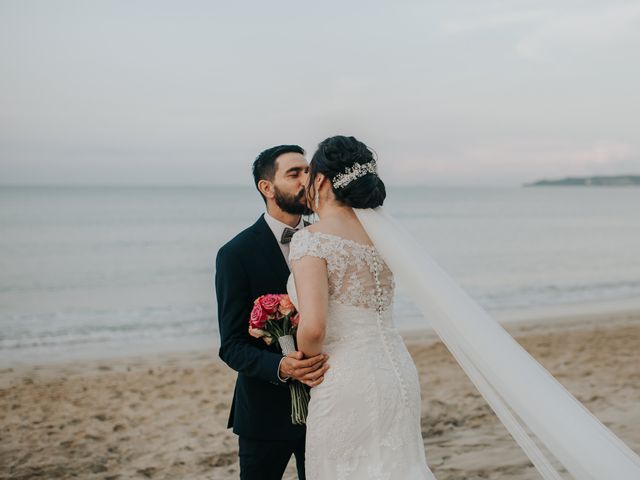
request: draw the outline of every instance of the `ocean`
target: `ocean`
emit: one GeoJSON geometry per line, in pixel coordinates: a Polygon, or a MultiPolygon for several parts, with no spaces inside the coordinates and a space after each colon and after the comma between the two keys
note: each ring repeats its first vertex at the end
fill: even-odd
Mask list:
{"type": "MultiPolygon", "coordinates": [[[[205,348],[216,349],[218,341],[215,294],[213,284],[216,252],[220,246],[257,219],[265,207],[254,188],[232,187],[0,187],[0,364],[7,365],[99,356],[205,348]]],[[[428,249],[436,260],[485,308],[498,316],[503,312],[533,312],[543,307],[602,302],[619,302],[640,298],[640,188],[592,187],[481,188],[391,187],[385,207],[428,249]]],[[[404,330],[428,325],[398,285],[394,317],[399,328],[404,330]]]]}

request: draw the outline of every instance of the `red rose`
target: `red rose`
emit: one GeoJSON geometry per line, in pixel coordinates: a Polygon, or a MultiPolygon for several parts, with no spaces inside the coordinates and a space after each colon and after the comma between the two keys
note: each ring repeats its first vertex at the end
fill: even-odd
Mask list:
{"type": "Polygon", "coordinates": [[[268,294],[261,297],[259,302],[262,307],[268,314],[272,314],[276,311],[278,306],[280,303],[280,299],[281,295],[273,294],[268,294]]]}
{"type": "Polygon", "coordinates": [[[250,324],[251,328],[263,329],[268,319],[268,314],[264,310],[260,304],[261,303],[256,303],[253,308],[251,312],[250,319],[250,324]]]}
{"type": "Polygon", "coordinates": [[[300,315],[301,314],[297,313],[290,319],[292,325],[296,327],[297,327],[299,323],[300,315]]]}

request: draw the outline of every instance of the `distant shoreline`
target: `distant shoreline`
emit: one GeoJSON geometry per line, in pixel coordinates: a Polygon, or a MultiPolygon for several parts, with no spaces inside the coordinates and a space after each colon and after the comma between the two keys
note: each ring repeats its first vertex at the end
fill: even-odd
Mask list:
{"type": "Polygon", "coordinates": [[[616,176],[602,176],[580,177],[567,177],[555,180],[550,180],[544,179],[529,183],[522,184],[524,187],[547,186],[636,186],[640,185],[640,175],[620,175],[616,176]]]}

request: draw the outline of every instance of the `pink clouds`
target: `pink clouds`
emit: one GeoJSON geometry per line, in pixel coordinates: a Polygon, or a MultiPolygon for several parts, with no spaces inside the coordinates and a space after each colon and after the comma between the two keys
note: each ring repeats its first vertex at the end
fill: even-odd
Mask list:
{"type": "Polygon", "coordinates": [[[554,142],[524,140],[480,145],[473,145],[437,156],[412,157],[395,160],[392,168],[386,170],[381,162],[382,173],[391,183],[412,184],[458,183],[465,184],[481,180],[509,181],[515,184],[547,176],[610,174],[630,173],[620,169],[637,160],[637,169],[640,170],[640,159],[635,151],[626,143],[611,141],[603,141],[585,145],[554,142]]]}

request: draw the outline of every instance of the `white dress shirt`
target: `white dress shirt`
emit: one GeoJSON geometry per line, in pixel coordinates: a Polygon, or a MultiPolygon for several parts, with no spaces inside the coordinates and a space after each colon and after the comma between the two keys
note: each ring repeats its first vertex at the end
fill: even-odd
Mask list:
{"type": "MultiPolygon", "coordinates": [[[[289,251],[290,243],[281,243],[280,240],[285,229],[286,228],[291,228],[290,226],[272,217],[269,213],[265,211],[264,218],[274,235],[278,243],[288,267],[289,265],[289,251]]],[[[281,378],[280,375],[280,366],[285,357],[284,356],[279,363],[277,375],[279,380],[285,382],[291,377],[281,378]]],[[[294,228],[299,229],[304,228],[304,222],[301,215],[298,225],[294,228]]]]}
{"type": "MultiPolygon", "coordinates": [[[[273,217],[266,211],[264,215],[265,220],[272,231],[277,241],[284,256],[286,262],[289,267],[289,259],[288,261],[290,244],[288,243],[280,243],[280,240],[285,229],[286,228],[291,228],[290,226],[278,220],[273,217]]],[[[298,224],[294,229],[301,229],[304,227],[304,223],[302,215],[298,224]]]]}

